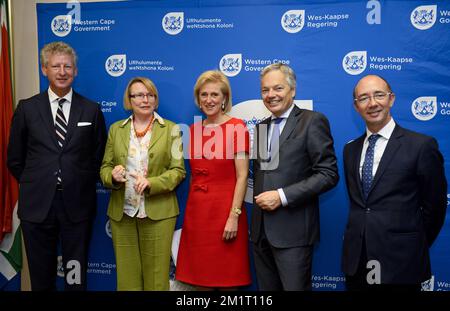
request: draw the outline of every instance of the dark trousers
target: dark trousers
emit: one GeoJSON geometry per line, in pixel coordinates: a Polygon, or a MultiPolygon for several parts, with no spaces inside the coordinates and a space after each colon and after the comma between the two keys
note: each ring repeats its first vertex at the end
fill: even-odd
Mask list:
{"type": "Polygon", "coordinates": [[[370,271],[366,266],[368,261],[365,241],[363,238],[362,249],[361,253],[358,266],[357,271],[354,276],[346,275],[346,287],[347,291],[379,291],[408,292],[416,292],[421,291],[421,284],[368,284],[367,280],[367,276],[370,271]]]}
{"type": "Polygon", "coordinates": [[[57,190],[54,197],[50,211],[45,220],[41,223],[34,223],[25,221],[21,221],[21,226],[23,234],[29,269],[30,273],[31,285],[33,291],[49,291],[56,290],[57,260],[57,254],[58,242],[61,241],[62,261],[64,272],[65,290],[86,290],[86,276],[88,252],[92,224],[90,220],[76,223],[71,222],[66,214],[62,197],[62,190],[57,190]]]}
{"type": "Polygon", "coordinates": [[[311,280],[312,260],[313,246],[304,246],[289,248],[278,248],[271,245],[263,231],[260,238],[253,246],[254,260],[258,285],[259,290],[264,291],[302,291],[311,290],[311,280]]]}

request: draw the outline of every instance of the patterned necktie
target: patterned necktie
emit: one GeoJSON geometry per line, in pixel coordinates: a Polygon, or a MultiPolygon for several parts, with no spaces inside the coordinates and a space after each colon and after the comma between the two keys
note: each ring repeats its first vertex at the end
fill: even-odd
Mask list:
{"type": "Polygon", "coordinates": [[[272,152],[272,150],[274,150],[274,154],[279,148],[279,144],[280,128],[280,124],[283,120],[283,118],[276,118],[271,121],[273,125],[272,134],[270,141],[269,148],[268,146],[269,161],[271,160],[272,152]]]}
{"type": "MultiPolygon", "coordinates": [[[[66,100],[65,98],[61,98],[59,99],[58,100],[58,107],[55,120],[55,127],[58,145],[59,145],[61,149],[63,147],[67,131],[67,122],[63,112],[62,107],[64,103],[66,100]]],[[[59,169],[57,173],[57,184],[61,184],[62,180],[61,179],[61,170],[59,169]]]]}
{"type": "Polygon", "coordinates": [[[64,115],[62,107],[64,103],[67,100],[64,98],[60,98],[62,99],[58,99],[58,108],[56,113],[55,124],[55,128],[57,136],[57,140],[60,147],[62,148],[63,144],[64,144],[65,138],[67,131],[67,122],[64,115]]]}
{"type": "Polygon", "coordinates": [[[366,151],[365,158],[362,169],[362,182],[364,198],[367,199],[368,194],[372,183],[373,175],[374,149],[376,142],[381,136],[378,134],[373,134],[368,138],[369,144],[369,145],[366,151]]]}

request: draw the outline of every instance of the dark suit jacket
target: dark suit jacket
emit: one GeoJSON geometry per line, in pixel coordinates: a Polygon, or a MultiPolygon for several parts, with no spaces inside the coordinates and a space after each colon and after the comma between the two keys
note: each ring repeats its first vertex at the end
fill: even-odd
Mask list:
{"type": "Polygon", "coordinates": [[[344,146],[344,164],[346,183],[350,201],[350,209],[347,227],[345,231],[343,247],[342,268],[347,275],[355,275],[361,252],[362,238],[365,238],[368,260],[377,259],[381,266],[381,284],[417,284],[430,278],[431,274],[430,269],[429,248],[437,236],[444,222],[447,202],[447,185],[443,165],[443,159],[434,138],[404,129],[396,125],[379,164],[366,203],[363,197],[359,169],[361,155],[365,134],[344,146]]]}
{"type": "Polygon", "coordinates": [[[279,164],[275,169],[264,170],[264,164],[261,158],[267,148],[265,139],[258,142],[261,135],[265,136],[270,122],[270,117],[256,126],[256,135],[253,142],[255,155],[253,164],[254,176],[254,196],[266,191],[282,188],[289,204],[285,207],[281,206],[274,211],[270,212],[263,211],[254,203],[252,218],[251,240],[256,243],[259,239],[261,231],[261,224],[263,223],[266,236],[273,246],[282,248],[311,245],[319,239],[319,195],[335,186],[339,180],[333,143],[328,120],[321,113],[301,109],[295,106],[290,114],[280,137],[279,153],[271,157],[279,164]]]}
{"type": "Polygon", "coordinates": [[[56,189],[56,172],[61,168],[64,201],[68,218],[75,222],[86,220],[94,215],[96,207],[96,183],[103,154],[106,140],[106,131],[104,117],[97,103],[91,101],[74,92],[72,100],[67,133],[64,145],[62,149],[58,146],[55,133],[54,120],[52,115],[47,90],[30,98],[20,101],[16,109],[13,117],[7,154],[7,164],[12,174],[20,183],[18,215],[21,220],[38,223],[43,221],[46,217],[50,208],[56,189]],[[79,122],[90,122],[88,126],[80,126],[79,122]]]}

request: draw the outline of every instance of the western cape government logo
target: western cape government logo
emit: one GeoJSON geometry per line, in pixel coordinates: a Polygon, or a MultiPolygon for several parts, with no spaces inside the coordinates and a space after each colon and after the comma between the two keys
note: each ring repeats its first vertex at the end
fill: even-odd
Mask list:
{"type": "Polygon", "coordinates": [[[419,6],[414,9],[411,13],[410,18],[411,23],[416,29],[423,30],[427,30],[431,28],[438,22],[441,24],[450,24],[450,10],[438,9],[437,5],[422,5],[424,6],[419,6]],[[439,18],[437,17],[439,13],[439,18]]]}
{"type": "Polygon", "coordinates": [[[305,11],[303,10],[290,10],[286,12],[282,16],[281,20],[281,24],[284,30],[289,33],[296,33],[302,30],[304,26],[305,18],[305,11]]]}
{"type": "Polygon", "coordinates": [[[225,75],[229,77],[233,77],[239,74],[242,68],[242,54],[227,54],[222,57],[219,64],[220,71],[225,75]]]}
{"type": "Polygon", "coordinates": [[[184,12],[170,12],[165,15],[162,20],[162,26],[165,32],[171,35],[176,35],[180,33],[183,29],[184,25],[184,12]]]}
{"type": "Polygon", "coordinates": [[[60,37],[64,37],[68,35],[72,30],[76,32],[96,32],[111,31],[111,29],[117,22],[113,19],[108,19],[104,18],[92,20],[73,20],[72,15],[59,15],[54,17],[51,23],[51,27],[52,31],[56,36],[60,37]]]}
{"type": "Polygon", "coordinates": [[[434,25],[436,21],[437,5],[428,5],[426,6],[420,6],[414,9],[411,14],[410,18],[412,25],[416,28],[420,30],[426,30],[430,28],[434,25]]]}
{"type": "Polygon", "coordinates": [[[419,97],[414,100],[411,106],[411,109],[413,114],[418,120],[425,121],[432,120],[430,119],[434,118],[437,112],[437,97],[430,96],[428,97],[419,97]]]}
{"type": "Polygon", "coordinates": [[[61,37],[67,36],[71,31],[72,29],[72,16],[70,15],[59,15],[54,17],[51,23],[51,27],[52,31],[56,36],[61,37]]]}
{"type": "Polygon", "coordinates": [[[234,28],[234,22],[227,21],[220,17],[210,17],[212,16],[204,17],[184,17],[184,12],[170,12],[165,15],[162,19],[162,27],[167,34],[173,35],[177,35],[185,28],[188,30],[204,30],[215,29],[219,30],[228,29],[234,28]]]}
{"type": "MultiPolygon", "coordinates": [[[[105,69],[108,74],[114,77],[119,77],[127,70],[130,72],[141,72],[143,71],[148,72],[152,72],[156,71],[161,72],[171,72],[175,71],[175,66],[168,64],[164,61],[160,59],[128,59],[127,55],[123,54],[118,54],[112,55],[105,61],[105,69]]],[[[117,103],[107,103],[107,105],[114,105],[117,103]]]]}
{"type": "Polygon", "coordinates": [[[342,62],[343,69],[349,74],[352,75],[357,75],[361,73],[366,69],[367,63],[367,51],[353,51],[346,54],[343,59],[342,62]]]}
{"type": "Polygon", "coordinates": [[[126,55],[124,54],[119,54],[117,55],[113,55],[108,58],[105,63],[105,68],[108,74],[114,77],[118,77],[122,75],[125,72],[126,68],[126,55]]]}
{"type": "Polygon", "coordinates": [[[292,34],[300,32],[303,28],[313,28],[317,29],[322,28],[336,28],[343,22],[350,19],[350,15],[346,13],[332,14],[327,13],[317,14],[306,14],[306,10],[289,10],[284,13],[281,17],[281,25],[283,29],[287,32],[292,34]]]}
{"type": "Polygon", "coordinates": [[[373,55],[368,55],[368,51],[352,51],[345,55],[342,61],[342,67],[348,74],[353,75],[357,75],[365,71],[366,68],[376,71],[399,71],[403,70],[405,65],[413,63],[413,58],[409,57],[380,56],[373,55]]]}
{"type": "Polygon", "coordinates": [[[274,58],[270,59],[256,58],[244,58],[241,54],[235,53],[237,54],[227,54],[223,56],[219,62],[219,68],[225,75],[229,77],[233,77],[239,74],[242,70],[246,72],[258,72],[263,70],[267,66],[271,64],[278,63],[289,65],[292,63],[289,59],[274,58]]]}

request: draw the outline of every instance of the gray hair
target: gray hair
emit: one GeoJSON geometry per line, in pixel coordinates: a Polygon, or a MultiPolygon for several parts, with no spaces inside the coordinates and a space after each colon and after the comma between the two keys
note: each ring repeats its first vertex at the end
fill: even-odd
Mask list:
{"type": "Polygon", "coordinates": [[[56,41],[58,42],[52,42],[47,44],[42,48],[40,52],[40,56],[41,66],[42,66],[46,67],[48,63],[48,59],[50,55],[59,54],[63,54],[71,56],[73,60],[73,64],[76,69],[77,60],[77,56],[75,51],[71,46],[66,43],[61,41],[56,41]]]}
{"type": "Polygon", "coordinates": [[[280,71],[285,75],[287,83],[291,89],[296,89],[296,77],[295,73],[292,68],[287,65],[280,63],[274,63],[265,67],[261,72],[260,76],[261,80],[267,73],[277,70],[280,71]]]}

